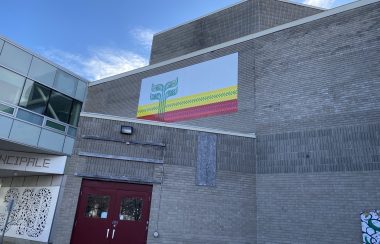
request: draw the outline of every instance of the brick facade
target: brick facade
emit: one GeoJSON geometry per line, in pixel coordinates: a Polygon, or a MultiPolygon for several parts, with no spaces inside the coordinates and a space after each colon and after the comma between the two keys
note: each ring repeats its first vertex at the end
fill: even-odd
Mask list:
{"type": "Polygon", "coordinates": [[[197,149],[198,137],[206,132],[131,123],[114,120],[98,119],[82,117],[75,153],[70,161],[70,167],[66,169],[66,175],[64,191],[60,209],[56,216],[53,243],[69,243],[75,217],[75,208],[77,204],[82,178],[95,178],[110,181],[132,182],[153,184],[153,188],[148,237],[148,243],[195,243],[221,243],[225,241],[232,243],[255,243],[256,229],[254,197],[255,199],[255,163],[252,159],[255,151],[254,138],[216,134],[217,140],[216,148],[217,170],[215,186],[199,186],[195,185],[196,173],[197,149]],[[163,160],[163,164],[145,163],[141,162],[99,158],[80,156],[82,152],[91,152],[119,156],[133,156],[137,158],[146,158],[163,160]],[[159,147],[152,145],[132,144],[128,145],[124,143],[85,139],[89,135],[105,138],[121,139],[148,143],[164,143],[166,147],[159,147]],[[120,134],[120,125],[130,125],[134,127],[134,133],[131,137],[120,134]],[[157,230],[160,234],[160,238],[154,238],[152,233],[157,230]]]}
{"type": "Polygon", "coordinates": [[[310,7],[303,6],[292,3],[273,0],[247,0],[233,6],[214,13],[164,32],[156,34],[153,39],[150,64],[161,62],[173,58],[218,44],[257,32],[298,19],[318,13],[322,12],[322,10],[310,7]]]}
{"type": "MultiPolygon", "coordinates": [[[[131,180],[139,180],[153,184],[151,219],[148,236],[148,243],[358,243],[361,239],[359,212],[369,209],[378,209],[380,197],[378,193],[380,158],[380,68],[380,3],[376,1],[370,4],[255,38],[210,52],[96,85],[90,87],[84,111],[132,118],[136,116],[141,79],[237,52],[239,56],[238,113],[180,122],[184,125],[198,126],[244,133],[256,133],[256,140],[217,134],[217,171],[216,188],[195,186],[197,132],[185,130],[134,124],[137,128],[144,128],[144,133],[134,135],[138,140],[154,141],[158,138],[168,144],[164,153],[157,149],[141,150],[135,146],[130,148],[78,138],[76,153],[67,172],[72,175],[101,173],[103,178],[129,176],[131,180]],[[164,169],[160,165],[147,165],[139,163],[90,160],[77,155],[80,150],[92,150],[96,152],[123,153],[137,157],[150,156],[164,159],[164,169]],[[152,236],[158,222],[160,237],[156,239],[152,236]],[[157,216],[159,198],[162,202],[159,220],[157,216]],[[195,198],[203,201],[189,205],[195,198]],[[160,182],[164,170],[164,181],[160,182]]],[[[80,135],[94,134],[119,136],[119,122],[82,117],[80,135]]],[[[56,243],[64,243],[64,237],[70,235],[74,214],[63,211],[57,221],[68,225],[67,229],[57,230],[56,243]]],[[[81,177],[68,175],[67,197],[77,197],[81,177]]],[[[75,202],[65,198],[63,205],[77,206],[75,202]]],[[[253,0],[241,4],[254,4],[253,0]]]]}

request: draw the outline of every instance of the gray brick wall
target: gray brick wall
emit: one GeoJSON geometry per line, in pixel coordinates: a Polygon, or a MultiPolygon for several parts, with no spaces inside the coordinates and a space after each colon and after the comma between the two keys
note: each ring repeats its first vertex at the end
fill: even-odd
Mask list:
{"type": "Polygon", "coordinates": [[[380,110],[378,105],[380,101],[379,84],[380,71],[377,67],[380,63],[380,39],[378,38],[380,13],[379,3],[371,5],[325,18],[321,20],[312,22],[259,38],[255,40],[255,75],[255,114],[254,123],[255,131],[262,134],[289,131],[296,131],[309,128],[321,128],[355,124],[376,123],[380,118],[380,110]]]}
{"type": "Polygon", "coordinates": [[[65,171],[66,176],[61,205],[54,222],[56,228],[52,237],[53,243],[69,243],[75,217],[75,213],[82,179],[85,176],[97,179],[147,183],[153,184],[153,190],[148,239],[150,243],[179,243],[178,234],[182,235],[182,243],[194,243],[194,239],[199,243],[255,243],[256,216],[254,200],[255,196],[255,184],[254,139],[228,135],[216,134],[216,158],[217,166],[215,187],[195,186],[198,143],[198,136],[206,133],[201,132],[174,128],[82,117],[80,123],[76,142],[75,151],[69,162],[65,171]],[[154,164],[130,161],[79,156],[81,152],[101,153],[111,155],[163,160],[165,164],[154,164]],[[167,147],[158,147],[150,145],[133,144],[87,139],[84,136],[91,136],[141,142],[164,143],[167,147]],[[120,125],[130,125],[134,127],[134,133],[130,136],[120,134],[120,125]],[[155,230],[159,231],[160,235],[158,239],[152,237],[155,230]]]}
{"type": "Polygon", "coordinates": [[[217,171],[216,187],[204,187],[195,185],[195,168],[186,166],[179,166],[169,165],[165,167],[165,179],[161,194],[161,207],[157,230],[161,236],[157,239],[153,237],[153,232],[156,231],[157,219],[157,199],[160,192],[159,186],[155,186],[153,190],[153,199],[151,211],[151,220],[148,235],[148,243],[157,243],[174,244],[182,243],[190,244],[197,243],[220,244],[241,244],[256,243],[256,229],[255,191],[254,187],[255,183],[255,178],[254,174],[241,173],[226,171],[217,171]]]}
{"type": "Polygon", "coordinates": [[[153,64],[218,44],[260,31],[274,26],[282,24],[321,12],[321,10],[275,0],[249,0],[240,3],[234,6],[196,20],[167,31],[155,35],[153,39],[150,63],[153,64]]]}
{"type": "MultiPolygon", "coordinates": [[[[182,122],[186,124],[243,132],[255,132],[257,136],[257,165],[250,163],[237,166],[229,158],[240,157],[239,152],[227,146],[223,151],[224,159],[218,162],[218,171],[243,172],[257,178],[254,202],[257,206],[257,232],[252,232],[257,238],[257,243],[358,243],[361,237],[359,213],[368,209],[378,209],[379,195],[375,186],[379,184],[380,150],[379,142],[380,100],[380,3],[373,4],[294,27],[209,53],[134,75],[91,87],[85,111],[135,117],[138,101],[136,93],[143,78],[233,53],[239,52],[239,109],[237,113],[182,122]]],[[[183,167],[194,167],[195,158],[185,156],[184,160],[178,159],[176,165],[183,167]]],[[[212,243],[211,237],[204,243],[212,243]]],[[[179,239],[170,239],[174,244],[179,239]]],[[[176,150],[183,150],[179,144],[176,150]]]]}
{"type": "Polygon", "coordinates": [[[359,243],[361,239],[360,212],[370,209],[378,209],[379,195],[374,185],[379,184],[379,125],[380,112],[379,81],[380,73],[378,69],[380,45],[378,36],[380,3],[368,6],[257,39],[255,45],[255,104],[254,128],[257,134],[257,239],[259,243],[359,243]]]}
{"type": "Polygon", "coordinates": [[[164,66],[90,87],[84,110],[89,112],[102,113],[134,118],[136,115],[141,79],[236,52],[239,53],[238,113],[216,116],[180,122],[184,124],[250,133],[264,134],[335,126],[377,122],[380,118],[379,103],[380,99],[379,84],[380,70],[376,67],[380,66],[380,42],[378,38],[379,24],[379,2],[367,6],[335,15],[245,42],[164,66]]]}
{"type": "Polygon", "coordinates": [[[52,232],[50,237],[50,241],[55,244],[61,244],[70,243],[70,240],[76,213],[76,207],[78,203],[78,197],[80,193],[80,189],[82,181],[82,178],[74,176],[71,174],[67,174],[64,179],[64,184],[61,189],[63,197],[60,203],[60,207],[56,211],[56,213],[53,224],[54,224],[54,232],[52,232]]]}
{"type": "Polygon", "coordinates": [[[373,171],[371,172],[337,172],[313,173],[266,174],[259,174],[256,179],[257,203],[257,243],[264,244],[335,244],[362,243],[361,234],[360,213],[365,210],[379,209],[380,196],[378,188],[379,182],[379,172],[373,171]]]}
{"type": "Polygon", "coordinates": [[[380,123],[375,124],[369,124],[318,129],[265,135],[258,136],[257,141],[257,173],[262,174],[291,173],[321,172],[350,171],[361,171],[380,170],[380,123]]]}

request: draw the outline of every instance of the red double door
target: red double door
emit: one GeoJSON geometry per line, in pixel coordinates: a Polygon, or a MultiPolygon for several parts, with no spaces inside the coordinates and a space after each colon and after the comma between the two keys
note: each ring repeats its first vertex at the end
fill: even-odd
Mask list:
{"type": "Polygon", "coordinates": [[[123,183],[83,180],[71,241],[72,244],[117,244],[121,243],[126,244],[141,244],[146,243],[147,237],[147,231],[149,222],[150,202],[152,190],[152,186],[148,185],[128,184],[123,183]]]}

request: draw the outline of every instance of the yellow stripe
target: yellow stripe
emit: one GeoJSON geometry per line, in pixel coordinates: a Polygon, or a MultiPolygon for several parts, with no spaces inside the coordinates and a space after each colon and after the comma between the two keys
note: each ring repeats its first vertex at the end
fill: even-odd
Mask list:
{"type": "MultiPolygon", "coordinates": [[[[233,86],[215,90],[211,91],[178,98],[172,99],[167,100],[166,107],[165,111],[168,112],[188,108],[226,101],[237,99],[237,86],[233,86]]],[[[138,107],[137,117],[145,116],[153,114],[157,114],[158,108],[158,102],[151,103],[138,107]]]]}
{"type": "MultiPolygon", "coordinates": [[[[166,106],[166,112],[187,108],[221,102],[230,100],[237,99],[237,86],[229,87],[212,91],[196,94],[179,98],[168,100],[166,106]]],[[[158,102],[153,103],[138,107],[138,116],[143,116],[151,114],[156,114],[158,109],[158,102]]]]}

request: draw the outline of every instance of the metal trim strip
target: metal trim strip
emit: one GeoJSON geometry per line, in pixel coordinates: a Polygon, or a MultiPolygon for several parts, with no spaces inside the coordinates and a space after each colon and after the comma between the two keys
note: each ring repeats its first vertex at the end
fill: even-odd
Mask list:
{"type": "Polygon", "coordinates": [[[94,113],[82,112],[81,117],[95,118],[104,119],[123,122],[128,122],[132,123],[149,125],[165,127],[172,128],[180,129],[189,130],[219,134],[235,136],[242,137],[251,138],[255,139],[256,137],[255,133],[240,133],[229,131],[224,131],[216,129],[212,129],[208,128],[192,126],[177,124],[168,123],[160,122],[156,122],[145,120],[130,118],[121,117],[117,116],[109,115],[94,113]]]}
{"type": "Polygon", "coordinates": [[[135,161],[145,163],[162,164],[164,163],[163,160],[154,159],[142,158],[133,157],[114,155],[109,154],[105,154],[86,152],[79,152],[78,155],[80,156],[91,157],[100,158],[111,159],[127,161],[135,161]]]}

